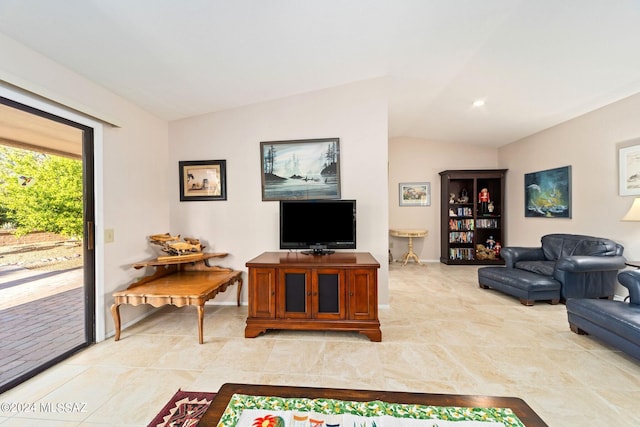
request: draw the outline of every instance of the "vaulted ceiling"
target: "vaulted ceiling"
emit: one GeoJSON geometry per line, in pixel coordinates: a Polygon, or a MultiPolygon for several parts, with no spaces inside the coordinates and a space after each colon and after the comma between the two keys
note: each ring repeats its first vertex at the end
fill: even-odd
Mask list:
{"type": "Polygon", "coordinates": [[[503,145],[636,93],[640,92],[640,2],[631,0],[157,0],[0,0],[0,32],[128,99],[161,118],[172,120],[233,108],[373,78],[385,78],[389,89],[389,136],[407,136],[445,142],[503,145]],[[477,100],[485,101],[483,106],[471,106],[477,100]]]}

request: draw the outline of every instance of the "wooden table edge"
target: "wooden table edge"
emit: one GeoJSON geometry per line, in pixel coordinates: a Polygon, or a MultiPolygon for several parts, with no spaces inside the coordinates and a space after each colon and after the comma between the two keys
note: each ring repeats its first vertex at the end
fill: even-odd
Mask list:
{"type": "Polygon", "coordinates": [[[259,385],[232,383],[225,383],[221,387],[210,406],[200,421],[199,426],[217,426],[217,425],[233,394],[240,394],[262,396],[325,398],[341,400],[366,401],[377,400],[393,403],[400,403],[443,406],[510,408],[526,427],[547,427],[547,425],[523,399],[516,397],[469,395],[441,394],[391,391],[330,388],[300,387],[273,385],[259,385]]]}
{"type": "Polygon", "coordinates": [[[125,290],[118,291],[113,294],[114,302],[111,306],[111,312],[115,327],[114,336],[114,341],[119,341],[121,337],[121,318],[119,309],[120,305],[126,304],[135,306],[147,304],[157,308],[167,305],[173,305],[178,307],[189,306],[193,306],[197,307],[199,344],[204,344],[204,307],[207,301],[212,300],[219,292],[225,292],[227,288],[237,283],[237,306],[241,306],[241,292],[243,284],[242,271],[231,270],[226,278],[227,280],[218,284],[199,295],[173,296],[169,294],[155,295],[150,294],[130,295],[125,294],[127,290],[135,289],[135,284],[125,290]],[[131,302],[127,300],[133,298],[131,302]],[[139,302],[136,298],[140,298],[139,302]]]}

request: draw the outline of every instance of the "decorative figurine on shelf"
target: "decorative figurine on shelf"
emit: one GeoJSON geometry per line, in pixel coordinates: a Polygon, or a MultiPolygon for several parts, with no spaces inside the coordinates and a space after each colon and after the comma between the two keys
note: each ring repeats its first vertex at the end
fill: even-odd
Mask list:
{"type": "Polygon", "coordinates": [[[158,260],[165,259],[168,257],[189,256],[201,256],[202,252],[205,247],[200,243],[199,239],[184,237],[182,242],[180,239],[182,237],[179,235],[174,236],[169,233],[157,234],[149,236],[150,243],[152,244],[162,246],[161,250],[168,254],[165,256],[158,257],[158,260]]]}
{"type": "Polygon", "coordinates": [[[495,209],[495,207],[493,201],[490,201],[488,204],[488,209],[489,213],[493,213],[495,209]]]}
{"type": "Polygon", "coordinates": [[[493,260],[497,257],[494,251],[495,250],[489,249],[484,245],[480,244],[476,244],[476,258],[479,260],[493,260]]]}
{"type": "Polygon", "coordinates": [[[485,214],[489,213],[488,206],[490,200],[490,196],[489,192],[487,188],[482,188],[478,196],[478,201],[480,204],[480,213],[485,214]]]}
{"type": "Polygon", "coordinates": [[[451,204],[455,203],[455,199],[456,197],[455,193],[450,193],[449,196],[449,203],[451,204]]]}
{"type": "Polygon", "coordinates": [[[463,188],[460,193],[459,203],[467,203],[469,200],[467,189],[463,188]]]}
{"type": "Polygon", "coordinates": [[[496,246],[496,242],[491,234],[488,239],[487,239],[485,243],[487,249],[494,250],[495,246],[496,246]]]}
{"type": "Polygon", "coordinates": [[[499,257],[501,249],[501,245],[500,242],[496,242],[494,249],[493,249],[496,256],[497,257],[499,257]]]}

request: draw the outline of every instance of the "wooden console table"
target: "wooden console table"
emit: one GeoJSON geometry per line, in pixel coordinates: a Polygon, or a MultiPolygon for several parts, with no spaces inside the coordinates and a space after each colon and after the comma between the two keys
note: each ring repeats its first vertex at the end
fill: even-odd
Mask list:
{"type": "Polygon", "coordinates": [[[341,389],[327,388],[257,385],[227,383],[222,386],[208,409],[198,424],[200,426],[217,426],[231,399],[234,394],[240,394],[254,396],[265,396],[319,398],[366,402],[377,400],[394,403],[481,408],[510,408],[523,424],[529,427],[543,427],[548,426],[533,410],[526,402],[519,398],[513,397],[502,397],[467,395],[440,394],[341,389]]]}
{"type": "Polygon", "coordinates": [[[329,330],[356,331],[367,336],[372,341],[381,341],[381,332],[378,318],[377,271],[380,265],[370,253],[337,252],[329,255],[307,255],[297,252],[266,252],[247,262],[249,282],[248,295],[248,314],[245,331],[245,337],[252,338],[271,329],[308,330],[329,330]]]}
{"type": "Polygon", "coordinates": [[[413,248],[413,238],[426,237],[428,233],[428,231],[424,229],[389,229],[391,236],[408,238],[408,251],[403,256],[403,266],[408,263],[409,259],[413,259],[418,265],[422,265],[417,254],[414,253],[413,248]]]}
{"type": "Polygon", "coordinates": [[[179,307],[187,305],[197,306],[198,320],[199,343],[203,344],[203,329],[204,303],[237,282],[237,303],[239,307],[242,284],[242,272],[215,266],[209,266],[207,259],[227,257],[227,253],[208,253],[196,258],[178,256],[173,259],[153,260],[134,264],[133,268],[155,267],[155,273],[144,277],[132,284],[125,290],[113,293],[114,303],[111,308],[115,326],[115,341],[120,340],[121,326],[119,308],[120,304],[130,304],[136,306],[142,304],[149,304],[156,307],[170,304],[179,307]]]}

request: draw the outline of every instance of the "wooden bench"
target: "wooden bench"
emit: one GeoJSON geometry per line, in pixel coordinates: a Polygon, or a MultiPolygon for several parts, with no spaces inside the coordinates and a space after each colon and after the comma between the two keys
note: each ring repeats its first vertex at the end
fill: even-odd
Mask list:
{"type": "Polygon", "coordinates": [[[193,305],[197,307],[198,321],[199,343],[203,344],[203,331],[204,309],[205,302],[215,297],[218,293],[223,292],[231,285],[238,283],[237,294],[237,305],[240,306],[240,298],[242,286],[242,272],[216,266],[209,266],[207,259],[225,257],[227,253],[209,253],[194,257],[171,257],[171,259],[155,260],[134,264],[133,268],[155,267],[155,273],[144,277],[132,284],[126,290],[114,292],[114,303],[111,308],[115,326],[115,341],[120,340],[121,326],[119,308],[120,304],[130,304],[136,306],[142,304],[149,304],[155,307],[159,307],[170,304],[178,307],[193,305]]]}

